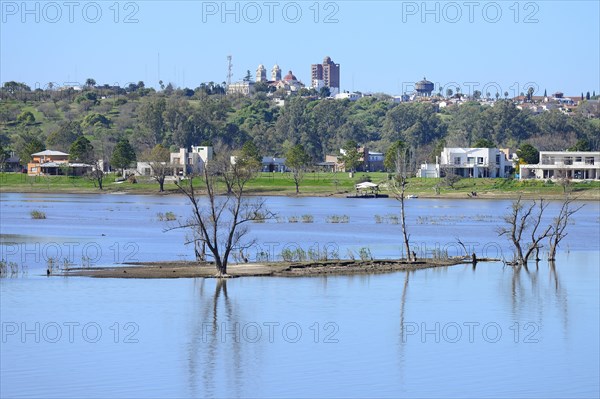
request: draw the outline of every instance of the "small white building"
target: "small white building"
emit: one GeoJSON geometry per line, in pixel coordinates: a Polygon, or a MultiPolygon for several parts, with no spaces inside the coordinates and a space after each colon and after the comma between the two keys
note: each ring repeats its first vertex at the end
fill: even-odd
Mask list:
{"type": "Polygon", "coordinates": [[[361,98],[361,95],[357,93],[344,92],[342,93],[335,94],[334,99],[338,100],[342,100],[347,99],[350,101],[356,101],[361,98]]]}
{"type": "Polygon", "coordinates": [[[285,164],[287,158],[269,157],[262,157],[262,172],[279,172],[283,173],[288,171],[288,170],[285,164]]]}
{"type": "Polygon", "coordinates": [[[426,163],[421,165],[416,177],[437,178],[442,177],[448,173],[452,173],[462,177],[483,178],[505,178],[510,174],[512,167],[512,162],[507,159],[505,152],[496,148],[444,148],[440,156],[436,158],[436,162],[433,164],[426,163]]]}
{"type": "Polygon", "coordinates": [[[554,151],[540,151],[540,161],[537,165],[529,164],[521,165],[519,178],[522,180],[529,179],[559,179],[566,178],[572,180],[600,180],[600,152],[576,152],[554,151]]]}

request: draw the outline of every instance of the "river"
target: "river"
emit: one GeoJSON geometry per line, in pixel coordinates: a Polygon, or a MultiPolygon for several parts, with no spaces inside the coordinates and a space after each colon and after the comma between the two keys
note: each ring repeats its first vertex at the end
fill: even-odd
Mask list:
{"type": "MultiPolygon", "coordinates": [[[[0,194],[0,257],[26,269],[0,280],[0,317],[2,325],[0,360],[0,397],[417,397],[598,397],[600,393],[599,311],[600,203],[588,202],[574,217],[554,265],[545,260],[517,269],[495,262],[387,274],[300,278],[271,278],[139,280],[45,277],[49,259],[58,264],[108,266],[128,261],[192,259],[193,250],[185,245],[186,230],[164,231],[170,226],[157,215],[172,212],[182,221],[189,211],[183,196],[0,194]],[[33,209],[46,213],[46,220],[33,220],[29,214],[33,209]]],[[[377,258],[401,256],[400,227],[390,215],[398,215],[399,205],[394,199],[367,200],[269,197],[266,202],[279,219],[249,225],[256,245],[249,250],[249,258],[278,259],[283,248],[326,249],[342,257],[355,256],[365,247],[377,258]],[[348,216],[348,223],[330,223],[332,215],[348,216]],[[312,215],[313,223],[301,223],[302,215],[312,215]],[[299,223],[288,223],[296,215],[299,223]]],[[[510,245],[495,232],[511,201],[414,199],[406,202],[411,239],[420,255],[461,253],[456,236],[479,255],[510,259],[510,245]]],[[[552,203],[548,209],[548,221],[559,204],[552,203]]]]}

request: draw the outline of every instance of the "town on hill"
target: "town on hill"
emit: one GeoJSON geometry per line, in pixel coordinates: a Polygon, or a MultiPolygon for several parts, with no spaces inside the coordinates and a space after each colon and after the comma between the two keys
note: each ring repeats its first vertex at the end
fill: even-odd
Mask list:
{"type": "Polygon", "coordinates": [[[123,87],[97,84],[92,77],[79,86],[57,86],[52,84],[33,90],[24,83],[6,81],[0,90],[0,163],[3,171],[23,171],[31,175],[50,174],[83,174],[98,170],[150,176],[156,173],[150,166],[155,162],[170,165],[163,174],[180,177],[218,153],[233,153],[250,144],[264,171],[290,171],[285,158],[294,148],[303,150],[307,169],[331,171],[393,171],[389,150],[399,143],[409,151],[413,176],[440,178],[450,174],[460,177],[595,180],[600,179],[598,152],[600,148],[600,104],[595,92],[569,97],[560,92],[538,95],[531,89],[517,97],[509,97],[507,93],[462,93],[460,87],[439,87],[425,79],[415,82],[413,91],[397,96],[380,93],[352,93],[339,91],[339,66],[326,56],[322,64],[311,65],[313,80],[308,88],[290,72],[284,77],[276,64],[269,78],[263,65],[258,66],[255,80],[250,71],[242,82],[203,83],[194,89],[176,87],[160,82],[160,89],[149,88],[141,81],[123,87]]]}

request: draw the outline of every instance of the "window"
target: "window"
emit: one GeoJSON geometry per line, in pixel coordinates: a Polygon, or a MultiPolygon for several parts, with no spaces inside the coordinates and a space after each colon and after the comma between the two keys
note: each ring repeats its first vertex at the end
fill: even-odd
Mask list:
{"type": "Polygon", "coordinates": [[[575,156],[575,162],[580,163],[582,162],[582,158],[581,156],[577,156],[576,158],[575,156]]]}
{"type": "Polygon", "coordinates": [[[573,158],[571,157],[565,157],[564,160],[564,165],[572,165],[573,163],[573,158]]]}
{"type": "Polygon", "coordinates": [[[477,163],[478,165],[482,165],[484,162],[484,158],[482,157],[477,157],[477,163]]]}
{"type": "Polygon", "coordinates": [[[594,165],[594,157],[586,157],[585,160],[585,164],[588,165],[594,165]]]}
{"type": "Polygon", "coordinates": [[[456,165],[460,165],[461,163],[461,157],[454,157],[454,164],[456,165]]]}
{"type": "Polygon", "coordinates": [[[467,163],[470,164],[474,164],[475,162],[475,158],[473,157],[468,157],[467,159],[467,163]]]}
{"type": "Polygon", "coordinates": [[[496,154],[496,164],[500,164],[500,154],[496,154]]]}

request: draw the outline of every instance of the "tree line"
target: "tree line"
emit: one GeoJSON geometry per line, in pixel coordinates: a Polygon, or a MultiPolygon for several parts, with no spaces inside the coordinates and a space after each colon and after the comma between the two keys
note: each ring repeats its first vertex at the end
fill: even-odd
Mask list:
{"type": "Polygon", "coordinates": [[[284,96],[284,106],[277,106],[266,93],[260,92],[251,97],[225,95],[224,86],[212,82],[200,85],[197,89],[176,89],[169,85],[158,91],[146,88],[142,81],[123,88],[95,85],[95,81],[89,79],[81,91],[48,89],[31,91],[23,83],[7,82],[0,91],[0,145],[3,152],[13,151],[26,163],[31,153],[43,148],[66,151],[83,135],[91,142],[97,156],[108,161],[118,143],[126,141],[132,146],[138,159],[157,145],[170,149],[195,145],[223,145],[237,150],[251,140],[262,155],[283,156],[292,147],[301,146],[312,162],[323,161],[326,154],[338,154],[340,148],[350,141],[385,153],[394,142],[401,141],[411,148],[416,162],[433,161],[443,146],[470,147],[483,140],[491,145],[516,148],[527,142],[539,150],[598,150],[600,146],[600,114],[597,108],[584,101],[571,116],[557,110],[536,114],[520,109],[510,100],[500,99],[491,106],[470,100],[461,105],[441,109],[435,104],[427,102],[395,103],[389,95],[377,94],[352,101],[297,95],[284,96]]]}

